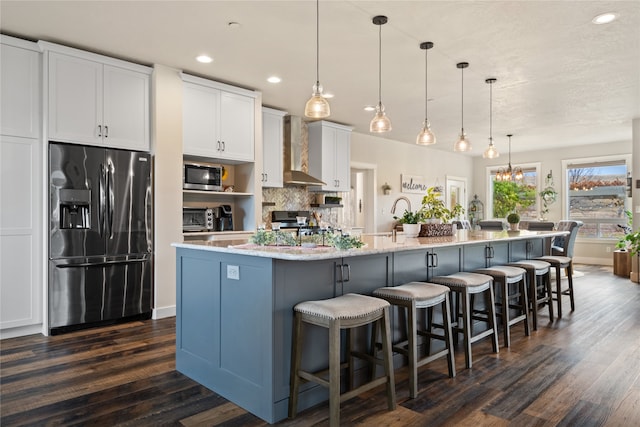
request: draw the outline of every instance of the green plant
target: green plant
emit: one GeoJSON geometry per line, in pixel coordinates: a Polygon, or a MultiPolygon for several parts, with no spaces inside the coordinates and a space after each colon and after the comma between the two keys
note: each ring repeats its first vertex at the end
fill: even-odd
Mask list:
{"type": "Polygon", "coordinates": [[[616,244],[616,248],[624,250],[628,249],[633,238],[627,239],[627,235],[628,236],[635,233],[632,233],[633,216],[631,210],[625,210],[625,214],[627,218],[627,225],[617,225],[624,230],[625,234],[616,244]]]}
{"type": "Polygon", "coordinates": [[[429,187],[426,194],[422,197],[422,203],[420,211],[425,219],[433,218],[434,219],[438,219],[445,223],[449,222],[453,219],[460,216],[464,213],[464,209],[460,204],[456,204],[451,210],[446,207],[444,202],[441,197],[441,193],[434,187],[429,187]]]}
{"type": "Polygon", "coordinates": [[[640,253],[640,230],[638,231],[626,234],[622,240],[626,248],[630,251],[631,255],[635,255],[640,253]]]}
{"type": "Polygon", "coordinates": [[[509,224],[516,224],[520,222],[520,216],[518,213],[514,212],[513,212],[508,215],[507,215],[506,219],[509,224]]]}
{"type": "Polygon", "coordinates": [[[413,212],[406,209],[401,217],[394,216],[394,220],[395,219],[401,224],[417,224],[424,220],[421,210],[413,212]]]}
{"type": "Polygon", "coordinates": [[[263,246],[268,245],[275,243],[275,236],[272,231],[262,230],[257,230],[255,234],[249,238],[250,242],[259,245],[263,246]]]}
{"type": "Polygon", "coordinates": [[[359,248],[363,246],[364,244],[358,236],[343,235],[338,233],[339,234],[332,234],[328,235],[328,240],[331,245],[338,249],[346,249],[359,248]]]}

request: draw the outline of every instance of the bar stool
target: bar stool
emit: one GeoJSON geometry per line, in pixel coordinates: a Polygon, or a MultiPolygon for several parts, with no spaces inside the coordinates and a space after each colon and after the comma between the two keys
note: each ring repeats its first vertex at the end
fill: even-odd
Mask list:
{"type": "Polygon", "coordinates": [[[483,268],[475,270],[476,273],[489,275],[493,278],[495,286],[501,290],[501,301],[497,304],[501,306],[501,317],[503,329],[505,347],[510,347],[510,326],[524,320],[525,335],[530,336],[529,324],[527,287],[525,281],[526,270],[522,268],[510,266],[495,266],[487,268],[483,268]],[[508,317],[510,308],[520,308],[523,313],[512,318],[508,317]],[[509,294],[509,284],[518,283],[518,292],[514,294],[509,294]],[[515,305],[510,304],[510,300],[520,297],[520,305],[515,305]]]}
{"type": "Polygon", "coordinates": [[[455,301],[456,307],[453,313],[452,329],[457,333],[461,332],[463,334],[465,350],[465,364],[466,368],[472,368],[472,357],[471,344],[479,340],[488,336],[492,336],[493,353],[499,353],[498,345],[497,330],[494,307],[495,303],[493,288],[492,286],[493,278],[487,275],[467,272],[460,272],[449,275],[433,277],[430,281],[434,283],[446,286],[452,291],[456,293],[455,301]],[[485,305],[487,305],[488,317],[477,318],[473,316],[473,296],[477,294],[483,294],[485,298],[485,305]],[[488,329],[473,335],[472,320],[483,320],[488,323],[488,329]],[[462,300],[461,308],[457,303],[460,296],[462,300]],[[462,323],[458,322],[462,316],[462,323]]]}
{"type": "Polygon", "coordinates": [[[540,306],[548,305],[550,321],[554,321],[552,290],[550,272],[551,263],[539,260],[521,260],[507,265],[525,269],[527,273],[528,288],[529,294],[529,299],[531,303],[533,331],[537,330],[538,322],[538,310],[540,306]]]}
{"type": "Polygon", "coordinates": [[[297,413],[298,390],[302,380],[314,382],[329,388],[330,426],[339,426],[340,414],[340,403],[386,382],[388,410],[395,410],[396,401],[390,337],[390,328],[389,303],[383,299],[351,293],[325,300],[301,302],[294,307],[294,323],[290,383],[289,417],[294,418],[297,413]],[[375,359],[376,363],[383,364],[385,375],[344,393],[340,394],[340,330],[346,328],[348,335],[348,356],[349,360],[356,355],[351,352],[351,342],[350,329],[370,324],[380,325],[382,338],[383,360],[375,359]],[[302,356],[302,346],[304,339],[302,327],[303,322],[329,329],[329,378],[325,379],[327,371],[309,372],[300,369],[302,356]]]}
{"type": "MultiPolygon", "coordinates": [[[[407,313],[407,341],[393,345],[393,350],[408,357],[409,365],[409,375],[410,397],[415,398],[418,394],[417,374],[418,368],[439,358],[447,356],[449,377],[455,377],[455,365],[451,332],[451,319],[449,299],[450,290],[448,287],[430,283],[420,282],[411,282],[400,286],[379,288],[373,292],[374,296],[387,300],[390,304],[405,308],[407,313]],[[427,337],[429,343],[432,338],[441,340],[445,342],[445,349],[430,355],[428,350],[425,357],[418,358],[418,345],[417,338],[418,334],[427,337]],[[432,308],[439,304],[442,308],[444,335],[438,335],[431,332],[432,308]],[[417,309],[425,309],[430,311],[427,315],[426,329],[419,329],[417,323],[417,309]]],[[[426,347],[430,350],[430,344],[426,347]]]]}

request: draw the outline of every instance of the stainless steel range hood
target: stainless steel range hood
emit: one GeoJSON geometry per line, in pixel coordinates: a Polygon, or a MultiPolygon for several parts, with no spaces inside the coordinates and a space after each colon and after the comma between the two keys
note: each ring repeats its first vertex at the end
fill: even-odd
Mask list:
{"type": "Polygon", "coordinates": [[[308,167],[308,151],[305,146],[302,133],[302,119],[298,116],[286,116],[284,120],[284,169],[283,182],[286,184],[308,186],[317,186],[326,185],[326,183],[312,176],[305,172],[308,167]]]}

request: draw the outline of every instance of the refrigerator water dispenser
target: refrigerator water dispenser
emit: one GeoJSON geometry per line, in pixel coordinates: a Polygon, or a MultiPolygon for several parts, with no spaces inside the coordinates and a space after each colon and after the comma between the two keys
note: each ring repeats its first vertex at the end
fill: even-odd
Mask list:
{"type": "Polygon", "coordinates": [[[89,229],[91,226],[90,216],[91,194],[90,190],[72,189],[60,189],[59,197],[60,219],[60,229],[89,229]]]}

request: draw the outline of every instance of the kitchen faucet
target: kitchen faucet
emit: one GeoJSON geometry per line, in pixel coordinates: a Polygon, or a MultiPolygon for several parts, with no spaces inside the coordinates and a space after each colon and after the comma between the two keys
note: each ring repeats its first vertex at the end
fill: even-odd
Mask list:
{"type": "Polygon", "coordinates": [[[395,214],[396,208],[398,201],[403,200],[407,203],[407,210],[410,211],[411,211],[411,204],[410,200],[406,197],[404,196],[400,196],[394,201],[390,211],[391,214],[395,214]]]}

